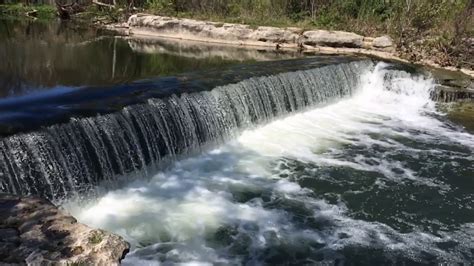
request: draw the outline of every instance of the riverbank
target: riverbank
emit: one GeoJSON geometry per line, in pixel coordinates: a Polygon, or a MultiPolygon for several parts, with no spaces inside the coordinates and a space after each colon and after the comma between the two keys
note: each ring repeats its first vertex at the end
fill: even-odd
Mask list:
{"type": "Polygon", "coordinates": [[[46,200],[30,196],[23,197],[0,193],[0,264],[57,265],[118,265],[129,251],[129,244],[120,236],[100,230],[91,228],[83,224],[78,223],[76,219],[46,200]]]}
{"type": "Polygon", "coordinates": [[[128,22],[104,25],[106,29],[115,31],[123,35],[146,39],[155,38],[164,38],[184,40],[254,48],[271,48],[275,50],[299,51],[312,53],[333,54],[368,55],[387,60],[394,60],[409,63],[417,64],[454,71],[459,71],[474,78],[474,70],[449,66],[443,66],[428,58],[420,57],[414,61],[404,58],[393,39],[386,35],[375,37],[363,36],[352,32],[320,30],[307,30],[296,27],[288,27],[284,28],[264,26],[254,26],[242,24],[225,23],[143,14],[136,14],[129,17],[128,22]]]}
{"type": "MultiPolygon", "coordinates": [[[[306,32],[324,32],[324,36],[334,32],[345,32],[346,37],[351,38],[356,35],[358,40],[362,37],[362,45],[346,45],[309,44],[297,45],[293,48],[284,43],[264,40],[266,46],[276,46],[280,49],[300,50],[330,54],[362,54],[376,56],[383,59],[394,60],[458,71],[474,76],[474,40],[472,36],[472,16],[473,9],[465,0],[447,7],[445,2],[418,1],[406,7],[404,1],[374,5],[374,3],[365,3],[360,6],[354,5],[353,1],[347,0],[312,6],[304,4],[292,6],[284,5],[268,6],[264,3],[250,3],[248,8],[245,3],[200,3],[197,8],[193,3],[182,3],[158,0],[146,4],[137,3],[137,7],[103,5],[99,2],[81,6],[82,11],[71,16],[72,19],[85,21],[94,26],[126,32],[122,27],[135,28],[130,31],[135,36],[153,36],[229,44],[228,39],[217,36],[201,36],[197,32],[183,37],[180,32],[154,33],[150,34],[146,28],[140,32],[135,25],[130,24],[130,19],[146,15],[142,14],[131,15],[139,11],[174,20],[202,22],[216,26],[225,25],[243,26],[252,29],[288,29],[291,35],[306,32]],[[378,37],[390,36],[390,49],[381,49],[369,44],[378,37]],[[461,16],[467,19],[460,20],[461,16]]],[[[0,14],[6,14],[13,17],[22,17],[31,12],[37,18],[55,18],[56,8],[49,6],[26,6],[22,4],[0,5],[0,14]]],[[[246,46],[261,46],[261,43],[252,43],[247,40],[246,46]]],[[[384,41],[388,39],[378,39],[384,41]]]]}

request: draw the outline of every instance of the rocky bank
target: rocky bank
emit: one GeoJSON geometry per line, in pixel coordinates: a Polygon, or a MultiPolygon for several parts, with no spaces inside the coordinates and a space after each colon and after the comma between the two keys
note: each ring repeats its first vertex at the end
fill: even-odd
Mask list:
{"type": "Polygon", "coordinates": [[[83,224],[78,223],[76,219],[46,200],[35,197],[23,197],[6,194],[0,194],[0,265],[106,265],[118,265],[129,250],[129,244],[119,236],[101,230],[93,229],[83,224]]]}
{"type": "Polygon", "coordinates": [[[322,47],[345,48],[363,48],[381,51],[390,51],[394,49],[394,44],[390,37],[386,36],[375,38],[368,38],[351,32],[318,30],[312,30],[306,31],[300,28],[292,27],[287,28],[269,27],[266,26],[254,27],[248,25],[227,23],[221,23],[188,19],[141,14],[136,14],[131,16],[126,23],[119,25],[114,25],[109,28],[118,30],[127,35],[146,36],[151,36],[182,39],[214,43],[230,44],[234,45],[245,46],[273,47],[277,49],[308,49],[322,47]]]}
{"type": "MultiPolygon", "coordinates": [[[[241,46],[254,47],[264,47],[279,50],[296,50],[329,54],[361,54],[374,56],[385,59],[407,62],[398,56],[396,46],[393,40],[388,36],[371,37],[363,36],[351,32],[320,30],[306,30],[294,27],[283,28],[262,26],[256,27],[240,24],[222,23],[144,14],[133,14],[126,23],[109,25],[105,28],[130,36],[149,38],[153,37],[185,40],[241,46]]],[[[422,60],[417,63],[434,67],[442,67],[431,61],[422,60]]],[[[460,70],[466,74],[474,78],[474,71],[466,69],[460,70]]],[[[459,69],[444,67],[444,69],[455,71],[459,69]]]]}

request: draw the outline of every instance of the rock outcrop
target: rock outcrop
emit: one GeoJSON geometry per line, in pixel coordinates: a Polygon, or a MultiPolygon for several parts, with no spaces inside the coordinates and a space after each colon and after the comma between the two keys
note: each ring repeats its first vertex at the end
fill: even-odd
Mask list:
{"type": "Polygon", "coordinates": [[[278,48],[313,49],[319,49],[320,47],[343,48],[363,48],[386,49],[393,46],[393,42],[386,36],[379,38],[372,39],[367,43],[365,37],[354,33],[339,31],[317,30],[305,31],[300,28],[291,27],[287,28],[267,27],[258,27],[254,28],[248,25],[212,22],[142,14],[135,14],[130,17],[127,23],[128,27],[128,31],[124,31],[124,24],[116,25],[117,29],[111,28],[125,34],[139,36],[149,36],[184,39],[188,40],[249,46],[262,46],[278,48]],[[377,40],[374,44],[371,40],[377,40]],[[377,47],[373,46],[377,43],[377,47]]]}
{"type": "Polygon", "coordinates": [[[100,230],[93,229],[83,224],[77,222],[75,218],[60,210],[48,201],[34,197],[23,197],[6,194],[0,194],[0,264],[22,265],[118,265],[129,250],[129,244],[119,236],[100,230]]]}
{"type": "Polygon", "coordinates": [[[169,17],[136,14],[131,16],[128,21],[129,30],[131,34],[138,35],[143,35],[184,39],[211,42],[215,42],[237,44],[241,45],[244,44],[256,45],[261,44],[273,45],[278,44],[295,44],[299,36],[296,29],[286,29],[274,27],[259,27],[255,29],[248,25],[202,21],[169,17]]]}

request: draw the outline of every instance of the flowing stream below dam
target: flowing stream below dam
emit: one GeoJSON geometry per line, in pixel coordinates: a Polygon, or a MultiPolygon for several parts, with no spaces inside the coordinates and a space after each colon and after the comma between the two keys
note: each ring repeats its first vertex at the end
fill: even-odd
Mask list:
{"type": "Polygon", "coordinates": [[[172,263],[219,264],[223,265],[296,264],[355,262],[362,264],[468,262],[473,260],[474,218],[473,202],[474,176],[474,136],[449,122],[442,113],[438,112],[429,97],[434,81],[427,77],[410,75],[404,72],[388,70],[386,63],[378,63],[374,68],[365,70],[353,96],[329,105],[304,111],[243,132],[227,143],[209,151],[175,162],[166,170],[152,174],[150,179],[135,181],[122,188],[111,191],[87,203],[70,202],[65,205],[79,220],[93,226],[113,231],[125,237],[134,247],[124,261],[124,265],[172,263]]]}
{"type": "Polygon", "coordinates": [[[191,43],[177,48],[168,42],[154,44],[92,34],[94,38],[90,43],[86,35],[70,34],[64,25],[51,28],[33,23],[23,32],[0,19],[0,38],[5,31],[9,36],[0,45],[0,53],[8,63],[0,65],[0,169],[0,192],[41,195],[60,205],[83,223],[121,235],[131,244],[131,251],[121,263],[126,265],[423,265],[441,263],[473,263],[474,253],[474,134],[430,98],[437,82],[431,75],[414,67],[359,57],[314,56],[306,57],[231,48],[200,47],[191,43]],[[50,35],[56,40],[46,45],[42,40],[50,35]],[[30,51],[40,51],[39,58],[29,57],[30,51]]]}

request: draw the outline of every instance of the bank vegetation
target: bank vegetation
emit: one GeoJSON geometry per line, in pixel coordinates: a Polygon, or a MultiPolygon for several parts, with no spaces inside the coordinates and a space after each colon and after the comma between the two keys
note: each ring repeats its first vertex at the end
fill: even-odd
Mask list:
{"type": "MultiPolygon", "coordinates": [[[[351,31],[366,36],[372,36],[388,34],[396,41],[398,53],[404,58],[413,61],[418,61],[422,59],[429,59],[442,66],[450,66],[474,69],[474,0],[100,0],[73,0],[80,1],[81,5],[90,5],[94,11],[108,14],[112,20],[126,19],[133,12],[143,12],[161,15],[254,25],[289,27],[296,26],[305,29],[323,29],[351,31]]],[[[41,4],[54,4],[53,0],[30,0],[22,5],[41,4]]],[[[0,0],[0,4],[4,3],[10,0],[0,0]]],[[[67,0],[61,0],[64,5],[67,0]]]]}

